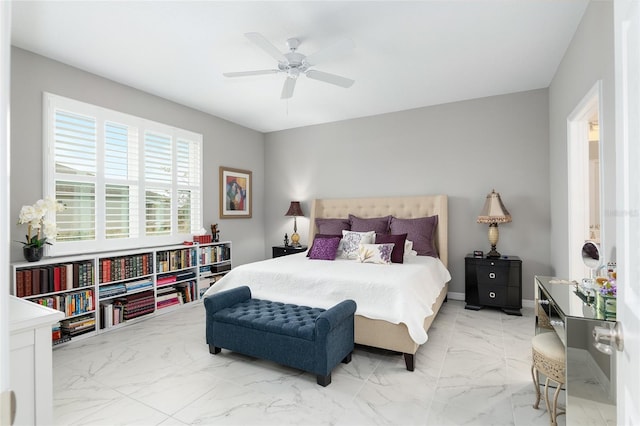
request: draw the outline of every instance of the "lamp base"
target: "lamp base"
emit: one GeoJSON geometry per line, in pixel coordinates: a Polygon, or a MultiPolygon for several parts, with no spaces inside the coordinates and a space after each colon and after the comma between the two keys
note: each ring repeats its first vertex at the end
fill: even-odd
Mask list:
{"type": "Polygon", "coordinates": [[[499,236],[498,225],[497,223],[492,223],[489,225],[488,236],[489,242],[491,246],[491,251],[485,256],[488,258],[498,258],[502,255],[496,250],[496,246],[499,240],[499,236]]]}
{"type": "Polygon", "coordinates": [[[490,251],[486,254],[486,258],[497,258],[501,257],[501,254],[496,250],[496,246],[492,246],[490,251]]]}
{"type": "Polygon", "coordinates": [[[294,232],[291,236],[291,246],[295,248],[297,248],[301,247],[300,241],[299,243],[300,238],[299,234],[296,234],[298,233],[294,231],[294,232]]]}

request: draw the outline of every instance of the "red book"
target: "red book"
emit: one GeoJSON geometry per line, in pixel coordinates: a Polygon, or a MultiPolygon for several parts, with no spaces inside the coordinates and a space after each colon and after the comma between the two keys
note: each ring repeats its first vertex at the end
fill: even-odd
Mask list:
{"type": "Polygon", "coordinates": [[[59,266],[54,266],[53,270],[54,276],[54,292],[58,292],[62,290],[61,285],[61,267],[59,266]]]}

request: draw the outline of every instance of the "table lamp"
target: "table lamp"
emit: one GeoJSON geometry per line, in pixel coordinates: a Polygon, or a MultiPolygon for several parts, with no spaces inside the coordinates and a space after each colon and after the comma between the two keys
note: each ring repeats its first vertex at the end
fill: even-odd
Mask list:
{"type": "Polygon", "coordinates": [[[297,228],[296,217],[299,216],[304,216],[299,201],[292,201],[287,212],[286,211],[285,216],[294,216],[294,231],[290,238],[292,247],[301,247],[301,244],[299,243],[300,237],[297,232],[297,228]]]}
{"type": "Polygon", "coordinates": [[[505,207],[500,197],[500,194],[492,190],[492,192],[487,195],[483,209],[477,219],[477,223],[485,223],[489,224],[488,238],[491,245],[491,251],[485,256],[490,258],[501,257],[500,253],[496,251],[496,246],[499,239],[498,223],[507,223],[512,221],[511,216],[505,207]]]}

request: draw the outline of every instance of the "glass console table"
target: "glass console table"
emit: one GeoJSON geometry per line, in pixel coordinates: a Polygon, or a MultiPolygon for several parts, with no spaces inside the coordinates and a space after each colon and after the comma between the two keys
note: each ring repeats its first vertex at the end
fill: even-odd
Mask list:
{"type": "Polygon", "coordinates": [[[611,356],[598,351],[594,346],[593,327],[612,328],[615,324],[615,318],[607,318],[595,308],[595,301],[584,296],[577,288],[575,283],[570,283],[551,277],[535,276],[536,333],[554,330],[566,346],[566,425],[616,425],[616,411],[615,378],[616,374],[615,355],[611,356]]]}

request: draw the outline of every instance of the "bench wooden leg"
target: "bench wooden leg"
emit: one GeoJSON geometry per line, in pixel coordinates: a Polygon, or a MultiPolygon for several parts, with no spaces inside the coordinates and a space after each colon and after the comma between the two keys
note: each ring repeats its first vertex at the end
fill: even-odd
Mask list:
{"type": "Polygon", "coordinates": [[[403,353],[406,366],[406,369],[409,371],[414,371],[415,365],[414,354],[403,353]]]}
{"type": "Polygon", "coordinates": [[[317,375],[317,384],[318,384],[324,387],[328,386],[331,382],[331,374],[329,374],[325,376],[321,375],[317,375]]]}
{"type": "Polygon", "coordinates": [[[221,348],[213,345],[209,345],[209,352],[212,354],[217,354],[221,352],[221,348]]]}
{"type": "Polygon", "coordinates": [[[347,364],[351,362],[352,358],[352,353],[349,353],[341,362],[345,364],[347,364]]]}

